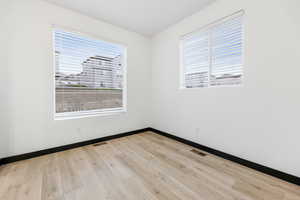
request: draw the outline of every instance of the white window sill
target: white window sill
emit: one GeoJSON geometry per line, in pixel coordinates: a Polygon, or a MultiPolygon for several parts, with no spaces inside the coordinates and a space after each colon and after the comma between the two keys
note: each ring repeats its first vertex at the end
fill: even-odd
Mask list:
{"type": "Polygon", "coordinates": [[[105,109],[99,110],[83,111],[73,112],[59,113],[55,113],[54,120],[65,120],[76,119],[94,117],[109,116],[114,115],[118,115],[126,113],[128,111],[124,108],[118,108],[116,109],[105,109]]]}

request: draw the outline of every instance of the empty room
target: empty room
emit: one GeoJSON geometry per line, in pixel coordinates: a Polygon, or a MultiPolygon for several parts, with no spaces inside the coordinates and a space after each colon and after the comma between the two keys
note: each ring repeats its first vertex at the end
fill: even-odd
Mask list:
{"type": "Polygon", "coordinates": [[[0,200],[300,200],[300,77],[300,0],[70,0],[0,0],[0,13],[0,200]]]}

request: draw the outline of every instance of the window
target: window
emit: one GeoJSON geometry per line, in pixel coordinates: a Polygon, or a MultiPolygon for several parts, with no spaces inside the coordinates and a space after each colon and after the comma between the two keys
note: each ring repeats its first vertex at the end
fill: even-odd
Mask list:
{"type": "Polygon", "coordinates": [[[196,88],[217,86],[240,85],[242,84],[243,70],[243,13],[242,11],[216,23],[214,23],[199,31],[184,36],[181,40],[181,57],[182,61],[181,88],[196,88]]]}
{"type": "Polygon", "coordinates": [[[125,99],[126,97],[126,68],[125,64],[126,54],[126,49],[119,45],[82,36],[77,34],[55,29],[54,34],[55,71],[55,119],[60,119],[107,114],[122,112],[126,111],[125,99]]]}

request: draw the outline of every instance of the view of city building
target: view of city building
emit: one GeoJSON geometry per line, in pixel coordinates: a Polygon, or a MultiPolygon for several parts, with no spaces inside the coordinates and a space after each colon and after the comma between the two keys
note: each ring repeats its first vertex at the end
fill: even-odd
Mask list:
{"type": "Polygon", "coordinates": [[[121,56],[119,56],[112,58],[102,56],[98,56],[90,57],[82,63],[82,72],[77,74],[65,74],[60,72],[59,68],[60,52],[56,51],[55,53],[56,61],[56,88],[63,87],[78,87],[99,88],[103,88],[122,89],[122,80],[123,78],[121,66],[121,56]]]}
{"type": "Polygon", "coordinates": [[[223,74],[220,76],[210,75],[210,80],[209,77],[209,73],[207,72],[196,72],[192,73],[189,73],[185,74],[185,80],[186,86],[187,88],[206,87],[210,83],[211,86],[223,85],[225,83],[228,85],[236,85],[241,84],[242,80],[242,75],[240,74],[223,74]]]}

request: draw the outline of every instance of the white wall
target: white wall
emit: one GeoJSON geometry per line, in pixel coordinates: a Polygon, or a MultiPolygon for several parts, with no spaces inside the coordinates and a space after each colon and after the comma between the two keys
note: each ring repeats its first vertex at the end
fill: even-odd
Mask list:
{"type": "Polygon", "coordinates": [[[171,27],[154,37],[152,41],[139,35],[38,0],[12,0],[1,3],[1,28],[6,31],[0,31],[0,88],[1,92],[0,117],[0,158],[105,136],[151,126],[160,130],[165,131],[270,167],[300,176],[299,119],[300,103],[299,85],[300,59],[300,15],[298,11],[300,4],[299,0],[219,0],[209,7],[171,27]],[[53,94],[54,96],[51,23],[76,29],[97,36],[128,45],[128,112],[124,115],[87,118],[62,121],[54,121],[52,112],[54,107],[53,94]],[[208,88],[192,90],[179,90],[179,55],[178,44],[180,35],[190,32],[210,22],[239,10],[245,9],[245,81],[243,87],[208,88]],[[151,81],[152,91],[151,96],[149,90],[151,81]],[[152,55],[150,50],[152,44],[152,55]]]}
{"type": "Polygon", "coordinates": [[[0,24],[4,31],[0,31],[0,45],[1,43],[0,52],[0,92],[0,131],[0,158],[6,156],[8,152],[9,134],[9,130],[10,116],[9,107],[10,101],[9,99],[10,93],[7,87],[9,84],[9,68],[7,67],[9,62],[8,56],[8,52],[10,49],[10,39],[11,31],[8,29],[10,21],[9,21],[12,8],[12,4],[9,0],[2,3],[0,10],[0,24]]]}
{"type": "Polygon", "coordinates": [[[152,127],[208,146],[285,172],[300,176],[300,149],[299,145],[300,137],[299,119],[300,107],[300,49],[300,11],[300,0],[219,0],[207,8],[171,27],[158,35],[153,39],[152,80],[152,127]],[[202,26],[235,12],[241,9],[245,9],[245,63],[244,67],[245,79],[243,87],[204,88],[203,89],[179,90],[179,52],[178,47],[180,35],[188,33],[202,26]]]}
{"type": "Polygon", "coordinates": [[[147,106],[148,102],[150,77],[149,39],[139,35],[76,13],[47,3],[39,0],[11,0],[1,3],[1,14],[6,17],[1,19],[1,44],[0,48],[1,54],[1,73],[0,77],[1,83],[1,112],[0,157],[10,156],[91,139],[148,127],[147,106]],[[112,116],[77,119],[62,121],[53,121],[54,104],[53,99],[54,91],[52,47],[52,24],[78,30],[91,35],[125,44],[128,48],[128,113],[112,116]]]}

